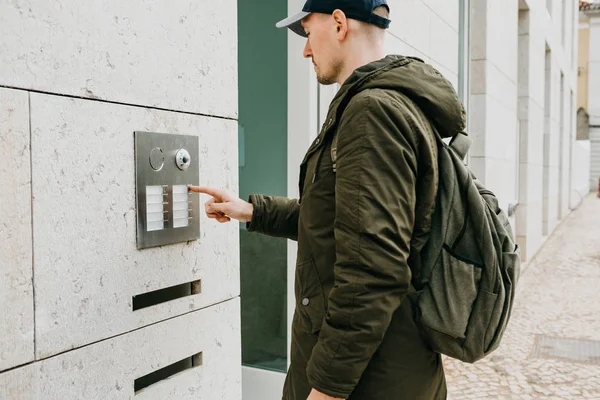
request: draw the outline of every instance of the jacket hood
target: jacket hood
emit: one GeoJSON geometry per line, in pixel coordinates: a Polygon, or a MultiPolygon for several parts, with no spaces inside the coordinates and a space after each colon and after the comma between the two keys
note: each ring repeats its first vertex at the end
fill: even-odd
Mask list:
{"type": "Polygon", "coordinates": [[[451,137],[460,132],[464,132],[466,127],[466,115],[465,110],[452,84],[436,69],[417,58],[392,55],[359,68],[345,81],[337,96],[353,95],[363,90],[375,88],[398,91],[412,100],[432,123],[442,137],[451,137]]]}

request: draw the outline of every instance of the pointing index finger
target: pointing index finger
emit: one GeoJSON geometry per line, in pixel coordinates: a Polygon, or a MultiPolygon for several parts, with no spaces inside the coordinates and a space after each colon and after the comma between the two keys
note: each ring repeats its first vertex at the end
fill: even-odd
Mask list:
{"type": "Polygon", "coordinates": [[[216,189],[203,186],[195,186],[189,185],[188,187],[189,191],[200,193],[207,194],[214,197],[222,197],[223,192],[219,189],[216,189]]]}

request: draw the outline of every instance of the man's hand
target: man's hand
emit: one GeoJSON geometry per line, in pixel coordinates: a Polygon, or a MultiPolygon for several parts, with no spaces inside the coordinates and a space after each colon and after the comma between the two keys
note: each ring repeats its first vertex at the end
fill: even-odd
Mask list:
{"type": "Polygon", "coordinates": [[[307,400],[343,400],[345,399],[331,397],[320,392],[313,388],[307,400]]]}
{"type": "Polygon", "coordinates": [[[205,203],[205,212],[208,217],[216,220],[221,223],[225,223],[234,219],[243,222],[251,222],[253,211],[253,205],[224,190],[189,185],[188,189],[193,192],[207,194],[214,197],[205,203]]]}

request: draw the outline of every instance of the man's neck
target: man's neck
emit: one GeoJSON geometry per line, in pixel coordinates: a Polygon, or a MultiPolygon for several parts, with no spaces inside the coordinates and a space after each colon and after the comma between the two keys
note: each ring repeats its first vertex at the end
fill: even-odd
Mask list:
{"type": "Polygon", "coordinates": [[[370,63],[381,59],[385,57],[385,53],[381,47],[376,49],[363,49],[363,51],[353,51],[351,56],[347,58],[341,73],[340,74],[337,81],[340,86],[346,81],[355,70],[361,67],[370,63]]]}

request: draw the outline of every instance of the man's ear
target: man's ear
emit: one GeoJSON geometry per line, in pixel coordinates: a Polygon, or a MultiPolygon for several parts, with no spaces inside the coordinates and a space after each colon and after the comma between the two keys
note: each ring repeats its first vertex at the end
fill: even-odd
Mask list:
{"type": "Polygon", "coordinates": [[[344,12],[338,9],[336,9],[332,14],[333,20],[335,24],[336,34],[339,41],[345,39],[348,32],[348,20],[344,12]]]}

